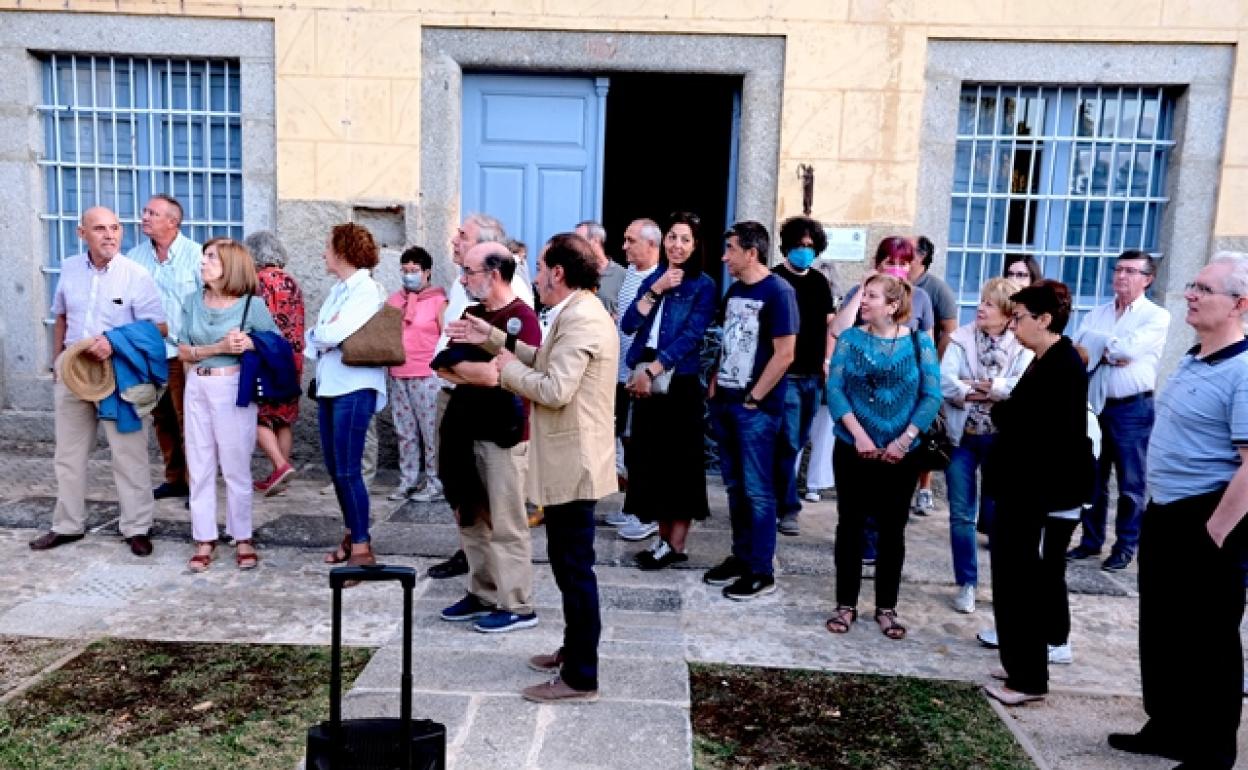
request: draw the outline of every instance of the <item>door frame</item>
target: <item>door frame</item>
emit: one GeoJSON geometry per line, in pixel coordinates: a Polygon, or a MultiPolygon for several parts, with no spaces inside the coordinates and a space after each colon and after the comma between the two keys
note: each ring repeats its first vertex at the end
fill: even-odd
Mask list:
{"type": "Polygon", "coordinates": [[[781,36],[701,35],[434,28],[422,29],[420,201],[416,236],[435,256],[435,277],[450,281],[449,240],[460,218],[460,190],[463,70],[515,73],[573,73],[595,76],[623,72],[726,75],[743,77],[739,134],[735,211],[738,218],[759,220],[774,231],[777,195],[781,107],[784,75],[785,39],[781,36]]]}

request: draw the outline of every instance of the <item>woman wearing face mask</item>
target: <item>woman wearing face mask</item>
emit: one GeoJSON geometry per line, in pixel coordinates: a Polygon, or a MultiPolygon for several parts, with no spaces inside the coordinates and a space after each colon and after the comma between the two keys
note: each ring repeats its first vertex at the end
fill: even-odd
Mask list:
{"type": "MultiPolygon", "coordinates": [[[[673,213],[662,244],[666,261],[640,285],[637,296],[620,320],[622,332],[634,335],[625,363],[634,371],[626,387],[633,397],[630,447],[626,457],[630,477],[624,509],[639,518],[642,531],[658,526],[660,537],[651,548],[634,556],[640,569],[655,570],[686,560],[686,538],[693,521],[709,517],[703,457],[705,393],[698,376],[702,338],[715,315],[718,296],[715,284],[703,271],[703,248],[700,236],[700,219],[692,213],[673,213]],[[666,372],[673,372],[666,393],[654,393],[653,382],[666,372]]],[[[618,532],[623,539],[638,539],[627,525],[618,532]]]]}
{"type": "Polygon", "coordinates": [[[391,295],[386,302],[404,311],[403,338],[406,355],[404,364],[390,368],[390,394],[394,424],[399,446],[400,480],[396,490],[387,497],[392,501],[411,499],[426,502],[441,499],[442,492],[437,473],[437,442],[436,427],[437,395],[444,382],[433,373],[429,365],[441,332],[441,316],[448,302],[444,289],[430,285],[432,259],[424,248],[416,246],[405,250],[399,259],[403,288],[391,295]]]}

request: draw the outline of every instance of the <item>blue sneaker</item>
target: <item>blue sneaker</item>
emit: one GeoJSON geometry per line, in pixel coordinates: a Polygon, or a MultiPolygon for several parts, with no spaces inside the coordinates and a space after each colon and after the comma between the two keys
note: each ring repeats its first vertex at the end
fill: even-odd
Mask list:
{"type": "Polygon", "coordinates": [[[441,619],[452,622],[473,620],[490,614],[495,610],[492,606],[486,604],[473,594],[467,593],[464,598],[452,605],[442,610],[440,614],[441,619]]]}
{"type": "Polygon", "coordinates": [[[537,613],[519,614],[503,610],[495,610],[476,621],[472,626],[476,631],[484,633],[503,633],[516,630],[534,627],[538,624],[537,613]]]}

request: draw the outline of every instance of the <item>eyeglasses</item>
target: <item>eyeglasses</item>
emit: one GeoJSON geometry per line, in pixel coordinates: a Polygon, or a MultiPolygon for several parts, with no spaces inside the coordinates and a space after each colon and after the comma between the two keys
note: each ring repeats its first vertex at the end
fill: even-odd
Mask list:
{"type": "Polygon", "coordinates": [[[1023,313],[1012,314],[1010,318],[1010,324],[1016,326],[1021,323],[1024,318],[1029,317],[1033,319],[1033,320],[1038,319],[1038,315],[1025,310],[1023,313]]]}
{"type": "Polygon", "coordinates": [[[1216,290],[1206,284],[1198,282],[1190,282],[1184,285],[1185,293],[1190,293],[1205,297],[1219,294],[1236,298],[1242,297],[1239,293],[1216,290]]]}
{"type": "Polygon", "coordinates": [[[1116,265],[1113,269],[1113,274],[1122,274],[1131,277],[1138,275],[1152,275],[1151,271],[1130,266],[1120,265],[1116,265]]]}
{"type": "Polygon", "coordinates": [[[1025,271],[1007,271],[1005,275],[1008,278],[1014,279],[1031,280],[1031,275],[1029,271],[1023,270],[1025,271]]]}
{"type": "Polygon", "coordinates": [[[483,268],[475,270],[465,267],[461,267],[460,270],[461,274],[466,277],[471,277],[477,275],[485,274],[491,272],[491,270],[487,268],[483,268]]]}

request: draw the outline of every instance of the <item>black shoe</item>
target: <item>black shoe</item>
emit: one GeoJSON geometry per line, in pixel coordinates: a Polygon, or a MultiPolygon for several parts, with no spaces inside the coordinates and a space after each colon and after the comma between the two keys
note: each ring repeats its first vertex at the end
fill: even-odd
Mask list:
{"type": "Polygon", "coordinates": [[[1120,551],[1113,551],[1110,555],[1102,564],[1101,569],[1108,572],[1117,572],[1126,569],[1132,560],[1132,554],[1120,551]]]}
{"type": "Polygon", "coordinates": [[[129,546],[131,551],[135,556],[144,557],[148,556],[153,552],[153,548],[149,535],[143,534],[126,538],[126,542],[129,546]]]}
{"type": "Polygon", "coordinates": [[[1067,561],[1074,561],[1100,556],[1100,549],[1094,549],[1083,545],[1079,545],[1074,548],[1070,549],[1066,554],[1067,561]]]}
{"type": "Polygon", "coordinates": [[[1136,754],[1161,756],[1169,759],[1182,761],[1185,757],[1180,749],[1172,743],[1158,738],[1142,730],[1137,733],[1111,733],[1108,737],[1108,743],[1110,747],[1120,751],[1136,754]]]}
{"type": "Polygon", "coordinates": [[[726,586],[749,574],[749,571],[744,562],[734,556],[729,556],[723,562],[707,571],[702,578],[706,584],[717,586],[726,586]]]}
{"type": "Polygon", "coordinates": [[[183,483],[164,482],[153,489],[153,498],[156,500],[170,498],[189,497],[189,488],[187,484],[183,483]]]}
{"type": "Polygon", "coordinates": [[[63,545],[81,540],[85,536],[82,534],[70,535],[53,532],[48,532],[28,544],[31,550],[40,551],[53,549],[63,545]]]}
{"type": "Polygon", "coordinates": [[[457,550],[454,555],[444,562],[435,565],[429,568],[427,575],[432,579],[446,579],[469,573],[469,567],[464,551],[457,550]]]}
{"type": "Polygon", "coordinates": [[[637,553],[633,558],[640,569],[648,571],[653,571],[663,569],[676,563],[687,561],[688,557],[686,553],[676,551],[664,540],[660,539],[652,548],[637,553]]]}
{"type": "Polygon", "coordinates": [[[739,601],[748,601],[775,592],[776,587],[773,575],[763,575],[747,574],[723,589],[723,597],[739,601]]]}

